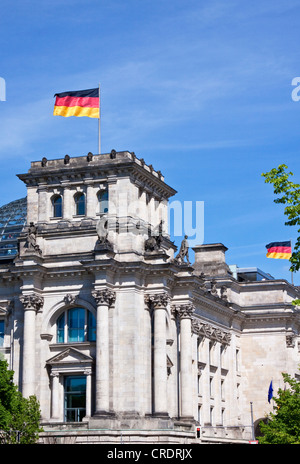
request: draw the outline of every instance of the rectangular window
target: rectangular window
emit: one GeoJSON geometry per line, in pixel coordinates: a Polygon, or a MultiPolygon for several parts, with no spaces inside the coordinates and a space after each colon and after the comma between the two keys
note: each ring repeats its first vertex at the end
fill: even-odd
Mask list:
{"type": "Polygon", "coordinates": [[[68,312],[68,330],[69,332],[68,337],[68,341],[71,342],[83,342],[85,339],[84,333],[85,323],[85,310],[81,308],[73,308],[75,309],[70,309],[68,312]]]}
{"type": "Polygon", "coordinates": [[[65,402],[65,422],[81,422],[86,413],[86,376],[66,376],[65,379],[64,400],[65,402]]]}
{"type": "Polygon", "coordinates": [[[0,320],[0,346],[3,346],[4,344],[4,320],[0,320]]]}

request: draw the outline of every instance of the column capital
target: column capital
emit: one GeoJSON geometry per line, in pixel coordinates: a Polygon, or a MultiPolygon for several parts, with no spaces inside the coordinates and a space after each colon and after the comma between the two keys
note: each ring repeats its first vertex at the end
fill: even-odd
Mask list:
{"type": "Polygon", "coordinates": [[[92,295],[95,300],[96,300],[97,306],[100,305],[106,305],[110,307],[115,301],[116,296],[114,292],[106,288],[104,289],[99,289],[92,291],[92,295]]]}
{"type": "Polygon", "coordinates": [[[170,299],[170,298],[167,292],[163,292],[161,293],[153,294],[149,294],[145,295],[145,303],[149,306],[147,307],[151,307],[155,309],[165,309],[167,306],[170,299]]]}
{"type": "Polygon", "coordinates": [[[184,304],[172,305],[171,310],[172,314],[174,315],[178,315],[180,319],[187,319],[185,318],[191,319],[195,309],[194,305],[190,303],[186,303],[188,304],[184,304]]]}
{"type": "Polygon", "coordinates": [[[43,305],[44,301],[43,297],[40,296],[36,294],[31,294],[27,295],[21,295],[19,298],[22,304],[23,304],[24,310],[35,310],[36,312],[40,310],[43,305]]]}

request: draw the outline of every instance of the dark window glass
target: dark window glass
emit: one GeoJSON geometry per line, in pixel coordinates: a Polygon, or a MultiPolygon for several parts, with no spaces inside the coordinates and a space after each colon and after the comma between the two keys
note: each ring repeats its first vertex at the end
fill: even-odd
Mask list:
{"type": "Polygon", "coordinates": [[[53,217],[62,217],[62,197],[61,196],[57,196],[52,199],[53,208],[53,217]]]}
{"type": "Polygon", "coordinates": [[[96,320],[92,313],[89,310],[88,312],[88,341],[96,341],[96,320]]]}
{"type": "Polygon", "coordinates": [[[0,320],[0,346],[3,346],[4,344],[4,320],[0,320]]]}
{"type": "Polygon", "coordinates": [[[82,193],[78,193],[75,197],[76,211],[76,215],[85,215],[85,195],[82,193]]]}
{"type": "Polygon", "coordinates": [[[100,214],[108,213],[108,189],[105,190],[98,193],[99,209],[100,214]]]}
{"type": "Polygon", "coordinates": [[[96,341],[96,320],[91,312],[82,308],[71,308],[60,315],[56,322],[57,332],[57,343],[65,343],[65,327],[67,323],[67,342],[71,343],[76,342],[92,341],[96,341]]]}
{"type": "Polygon", "coordinates": [[[57,342],[60,343],[64,343],[64,335],[65,317],[65,313],[64,313],[58,318],[57,323],[57,342]]]}
{"type": "Polygon", "coordinates": [[[65,422],[81,422],[86,412],[86,376],[66,376],[65,379],[65,418],[65,422]]]}
{"type": "Polygon", "coordinates": [[[73,308],[75,309],[70,309],[68,312],[68,341],[71,342],[77,342],[84,341],[85,318],[85,310],[81,308],[73,308]]]}

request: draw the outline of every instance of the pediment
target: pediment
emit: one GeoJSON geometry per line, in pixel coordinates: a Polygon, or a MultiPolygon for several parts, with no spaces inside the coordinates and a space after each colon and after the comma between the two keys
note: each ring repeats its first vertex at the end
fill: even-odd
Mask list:
{"type": "Polygon", "coordinates": [[[84,354],[78,350],[72,347],[68,347],[45,362],[50,365],[59,364],[72,364],[76,363],[89,364],[93,362],[93,358],[90,356],[84,354]]]}

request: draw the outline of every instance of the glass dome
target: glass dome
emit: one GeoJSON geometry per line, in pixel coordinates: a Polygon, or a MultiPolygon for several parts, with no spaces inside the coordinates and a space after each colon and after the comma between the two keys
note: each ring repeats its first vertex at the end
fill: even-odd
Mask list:
{"type": "Polygon", "coordinates": [[[18,251],[18,238],[23,229],[26,224],[27,220],[27,197],[21,199],[13,201],[1,207],[0,208],[0,259],[12,259],[17,255],[18,251]]]}

